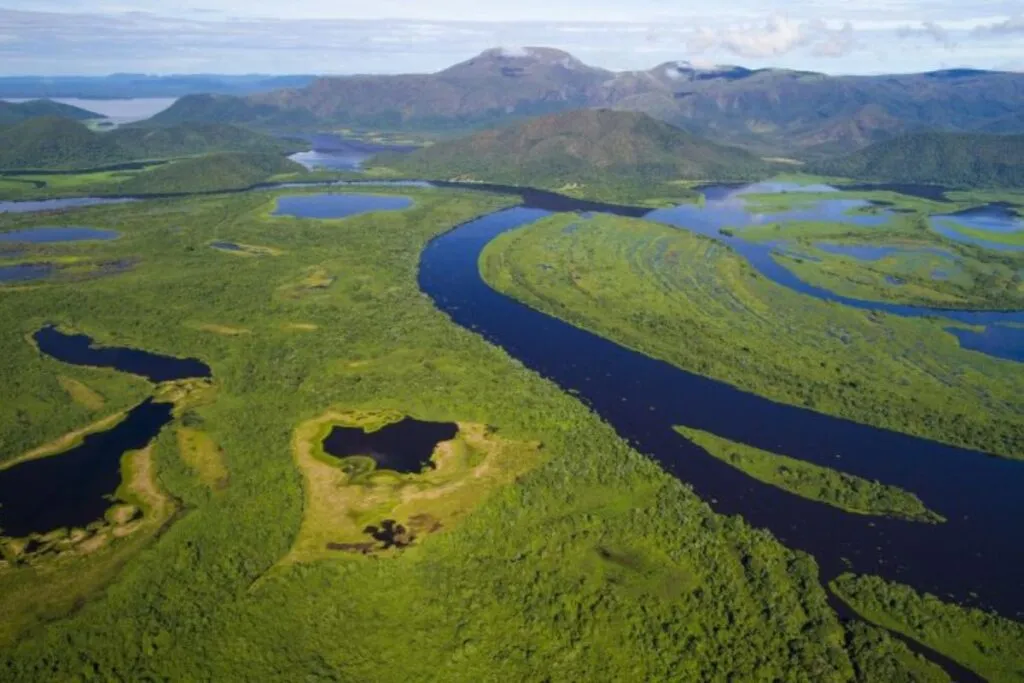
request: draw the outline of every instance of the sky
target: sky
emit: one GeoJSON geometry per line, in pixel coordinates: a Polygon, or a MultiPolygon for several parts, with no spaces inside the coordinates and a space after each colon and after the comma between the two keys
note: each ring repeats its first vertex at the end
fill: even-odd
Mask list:
{"type": "Polygon", "coordinates": [[[229,0],[0,0],[0,75],[98,75],[119,72],[146,73],[214,73],[321,74],[433,72],[493,47],[547,46],[565,49],[589,64],[615,70],[647,69],[666,61],[685,60],[700,64],[739,64],[750,67],[776,66],[834,73],[895,73],[962,67],[1024,71],[1024,0],[732,0],[720,3],[691,0],[524,0],[496,3],[479,0],[229,0]]]}

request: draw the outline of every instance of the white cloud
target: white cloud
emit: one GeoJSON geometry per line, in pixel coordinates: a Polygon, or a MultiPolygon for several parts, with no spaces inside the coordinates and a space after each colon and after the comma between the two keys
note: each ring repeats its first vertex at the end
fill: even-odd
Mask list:
{"type": "Polygon", "coordinates": [[[922,22],[917,26],[904,26],[897,29],[897,35],[901,38],[908,38],[923,37],[932,40],[948,50],[956,48],[957,44],[953,39],[950,33],[946,28],[934,21],[928,20],[922,22]]]}
{"type": "Polygon", "coordinates": [[[999,36],[1017,34],[1019,33],[1024,34],[1024,13],[1007,19],[989,24],[976,27],[972,33],[976,36],[999,36]]]}

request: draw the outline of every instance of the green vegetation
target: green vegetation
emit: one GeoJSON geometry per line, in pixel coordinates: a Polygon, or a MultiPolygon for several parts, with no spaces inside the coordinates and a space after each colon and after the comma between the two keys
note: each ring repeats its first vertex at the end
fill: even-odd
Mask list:
{"type": "MultiPolygon", "coordinates": [[[[0,569],[0,595],[25,605],[73,597],[38,612],[18,607],[17,641],[0,651],[0,669],[7,680],[130,679],[295,679],[480,681],[499,676],[516,680],[851,680],[856,662],[882,660],[886,671],[910,667],[898,649],[860,643],[851,661],[847,635],[827,603],[813,560],[735,518],[716,515],[683,484],[632,449],[587,407],[437,311],[416,285],[419,256],[430,237],[509,202],[497,196],[401,188],[416,203],[406,211],[359,215],[339,222],[272,217],[274,193],[252,193],[96,207],[66,213],[60,221],[122,230],[122,238],[100,245],[74,245],[139,261],[137,269],[88,282],[0,292],[0,436],[5,454],[19,454],[96,418],[66,394],[56,377],[72,376],[103,394],[112,413],[153,388],[108,371],[69,367],[38,355],[25,338],[47,320],[69,325],[101,342],[202,359],[212,367],[217,392],[181,411],[152,447],[160,487],[187,511],[130,555],[75,607],[76,592],[98,569],[98,554],[65,571],[54,566],[52,584],[11,565],[0,569]],[[497,487],[442,531],[425,535],[400,552],[372,557],[339,551],[324,559],[283,564],[303,530],[307,485],[291,454],[297,428],[325,413],[361,411],[395,411],[424,419],[490,426],[503,441],[543,444],[541,462],[497,487]],[[181,427],[201,431],[216,444],[231,485],[212,488],[194,453],[182,454],[175,431],[181,427]],[[208,246],[213,238],[279,248],[275,258],[233,258],[208,246]],[[306,278],[313,271],[334,280],[299,297],[280,296],[280,287],[306,278]],[[196,328],[196,321],[250,331],[226,336],[196,328]],[[415,657],[394,657],[381,644],[398,643],[415,657]]],[[[32,220],[26,217],[0,216],[3,230],[32,220]]]]}
{"type": "Polygon", "coordinates": [[[869,683],[947,683],[951,680],[944,670],[912,651],[902,642],[884,630],[855,620],[848,627],[848,635],[847,646],[850,651],[857,682],[869,683]]]}
{"type": "Polygon", "coordinates": [[[926,507],[916,495],[900,488],[865,479],[801,460],[762,450],[696,429],[677,426],[676,431],[714,456],[758,480],[808,499],[818,501],[857,514],[886,516],[931,523],[945,522],[944,518],[926,507]]]}
{"type": "Polygon", "coordinates": [[[718,145],[638,113],[604,110],[582,110],[537,118],[505,128],[481,132],[467,138],[442,142],[410,154],[381,154],[367,165],[381,166],[409,177],[479,181],[544,188],[575,196],[614,202],[624,202],[692,199],[696,195],[686,181],[706,179],[749,179],[769,175],[769,165],[744,150],[718,145]]]}
{"type": "Polygon", "coordinates": [[[219,153],[184,159],[158,166],[137,174],[117,185],[117,192],[132,195],[171,193],[196,193],[214,191],[244,189],[282,174],[304,173],[304,167],[276,153],[219,153]]]}
{"type": "Polygon", "coordinates": [[[305,146],[228,125],[191,123],[169,128],[121,128],[108,132],[94,132],[74,120],[42,116],[0,130],[0,170],[44,169],[88,169],[134,161],[160,159],[216,152],[247,152],[263,154],[282,154],[299,150],[305,146]]]}
{"type": "Polygon", "coordinates": [[[0,126],[20,123],[29,119],[41,117],[58,117],[80,121],[103,118],[100,114],[81,108],[44,99],[40,99],[17,103],[0,100],[0,126]]]}
{"type": "Polygon", "coordinates": [[[1024,135],[971,134],[935,132],[903,136],[877,143],[843,158],[825,161],[816,165],[814,170],[827,174],[867,180],[933,184],[954,187],[991,187],[1018,188],[1024,185],[1024,135]]]}
{"type": "Polygon", "coordinates": [[[1024,374],[1019,364],[960,349],[956,338],[943,330],[944,320],[904,318],[832,304],[790,291],[759,276],[748,263],[725,246],[685,231],[640,220],[601,216],[588,220],[564,213],[498,237],[483,252],[480,265],[484,278],[495,288],[541,310],[690,371],[718,379],[769,398],[874,425],[1016,458],[1022,457],[1024,374]]]}
{"type": "Polygon", "coordinates": [[[931,595],[920,595],[907,586],[887,582],[879,577],[844,574],[829,584],[833,591],[865,619],[902,634],[950,658],[994,683],[1024,681],[1024,661],[1021,657],[1021,644],[1024,640],[1024,625],[980,610],[946,603],[931,595]]]}

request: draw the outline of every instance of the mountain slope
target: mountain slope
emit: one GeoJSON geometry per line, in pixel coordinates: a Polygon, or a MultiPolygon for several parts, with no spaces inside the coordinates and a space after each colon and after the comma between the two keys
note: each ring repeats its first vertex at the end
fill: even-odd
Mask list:
{"type": "Polygon", "coordinates": [[[840,175],[858,179],[946,185],[956,187],[1024,187],[1024,135],[928,133],[901,137],[871,146],[845,157],[820,163],[815,170],[830,175],[840,175]]]}
{"type": "Polygon", "coordinates": [[[744,150],[719,145],[692,135],[640,113],[605,110],[580,110],[535,118],[509,127],[480,132],[471,137],[440,143],[407,155],[380,155],[370,164],[384,166],[408,176],[435,178],[459,177],[488,182],[558,189],[583,185],[590,190],[587,194],[607,199],[610,192],[618,199],[623,188],[654,190],[669,181],[711,179],[745,179],[767,174],[767,164],[744,150]]]}
{"type": "Polygon", "coordinates": [[[222,124],[185,124],[169,128],[151,129],[123,128],[103,133],[91,131],[80,123],[62,118],[44,117],[29,120],[0,131],[0,169],[71,169],[96,167],[130,161],[176,157],[214,152],[247,152],[281,154],[301,148],[294,143],[280,140],[248,130],[222,124]]]}
{"type": "Polygon", "coordinates": [[[100,114],[81,108],[48,100],[42,99],[19,103],[0,101],[0,125],[6,125],[18,123],[33,118],[55,116],[79,121],[104,117],[100,114]]]}
{"type": "Polygon", "coordinates": [[[282,173],[305,173],[304,167],[278,154],[245,152],[238,153],[224,152],[183,159],[166,164],[136,174],[118,186],[117,192],[121,194],[184,193],[245,189],[282,173]]]}
{"type": "Polygon", "coordinates": [[[1019,112],[1024,96],[1024,74],[967,70],[952,70],[910,75],[842,76],[778,69],[748,69],[737,66],[698,68],[684,62],[668,62],[646,71],[612,72],[586,65],[565,52],[546,48],[527,48],[515,51],[493,49],[438,73],[391,76],[322,77],[305,87],[266,92],[245,97],[187,97],[152,120],[157,124],[202,120],[277,127],[312,128],[334,125],[395,129],[451,129],[488,126],[528,116],[586,108],[613,108],[647,113],[683,129],[729,144],[741,144],[762,154],[798,154],[812,157],[852,151],[894,136],[926,130],[1024,132],[1019,112]]]}

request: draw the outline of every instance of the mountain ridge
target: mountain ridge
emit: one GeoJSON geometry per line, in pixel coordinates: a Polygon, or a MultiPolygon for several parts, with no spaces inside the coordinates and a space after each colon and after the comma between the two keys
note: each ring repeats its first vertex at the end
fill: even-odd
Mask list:
{"type": "Polygon", "coordinates": [[[815,72],[780,69],[750,69],[733,65],[701,67],[685,62],[666,62],[648,70],[615,72],[587,65],[564,50],[533,47],[514,50],[494,48],[433,74],[369,75],[318,78],[305,87],[271,91],[240,98],[221,96],[216,100],[187,97],[149,121],[148,125],[165,125],[193,120],[213,120],[244,125],[299,129],[345,126],[378,129],[462,130],[488,127],[521,118],[586,108],[610,108],[644,112],[688,131],[765,154],[796,153],[809,158],[853,151],[889,137],[926,130],[972,132],[994,126],[1001,132],[1024,132],[1024,121],[1019,118],[1019,103],[1024,100],[1024,74],[961,69],[915,74],[868,76],[832,76],[815,72]]]}

